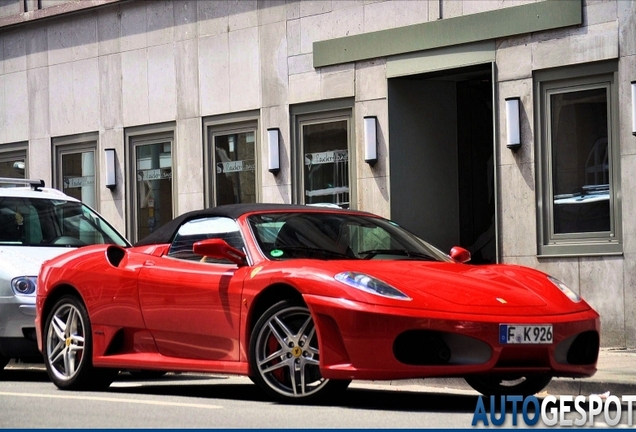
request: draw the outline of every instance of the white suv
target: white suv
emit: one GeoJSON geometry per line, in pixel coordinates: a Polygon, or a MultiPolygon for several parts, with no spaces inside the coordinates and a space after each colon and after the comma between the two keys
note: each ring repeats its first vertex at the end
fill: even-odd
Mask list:
{"type": "Polygon", "coordinates": [[[35,315],[36,285],[38,272],[43,262],[77,247],[94,244],[115,244],[125,247],[130,246],[129,242],[98,214],[80,201],[55,189],[45,188],[44,181],[0,178],[0,371],[12,359],[41,359],[41,354],[37,348],[34,321],[35,315]]]}

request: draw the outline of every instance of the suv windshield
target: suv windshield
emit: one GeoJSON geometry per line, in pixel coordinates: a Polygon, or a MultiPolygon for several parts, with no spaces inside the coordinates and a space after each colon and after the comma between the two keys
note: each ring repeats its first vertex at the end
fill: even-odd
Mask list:
{"type": "Polygon", "coordinates": [[[249,216],[249,222],[258,244],[266,257],[275,260],[295,258],[337,259],[403,259],[433,261],[452,261],[446,254],[390,221],[376,217],[339,213],[300,212],[296,213],[272,213],[249,216]]]}
{"type": "Polygon", "coordinates": [[[123,247],[128,247],[128,242],[123,238],[106,222],[95,212],[87,206],[79,202],[55,199],[8,197],[1,197],[0,202],[0,246],[6,245],[19,246],[51,246],[76,247],[94,244],[116,244],[123,247]]]}

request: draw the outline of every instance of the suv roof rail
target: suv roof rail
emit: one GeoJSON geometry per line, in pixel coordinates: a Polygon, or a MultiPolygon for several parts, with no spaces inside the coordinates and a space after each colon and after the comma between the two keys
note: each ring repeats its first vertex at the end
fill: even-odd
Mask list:
{"type": "Polygon", "coordinates": [[[45,182],[41,179],[30,179],[8,178],[4,178],[0,177],[0,184],[28,185],[34,190],[41,190],[38,188],[45,187],[45,182]]]}

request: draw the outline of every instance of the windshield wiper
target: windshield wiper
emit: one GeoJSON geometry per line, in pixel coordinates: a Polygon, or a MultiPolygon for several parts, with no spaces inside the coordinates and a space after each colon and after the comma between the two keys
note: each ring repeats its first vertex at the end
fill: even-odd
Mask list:
{"type": "Polygon", "coordinates": [[[415,258],[427,260],[437,261],[437,259],[427,254],[419,252],[414,251],[410,251],[403,249],[373,249],[359,252],[358,255],[367,255],[362,259],[371,259],[378,255],[396,255],[405,256],[411,258],[415,258]]]}

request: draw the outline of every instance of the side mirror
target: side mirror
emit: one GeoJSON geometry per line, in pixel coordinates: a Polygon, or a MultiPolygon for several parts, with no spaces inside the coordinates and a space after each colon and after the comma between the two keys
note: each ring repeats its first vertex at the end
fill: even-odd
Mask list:
{"type": "Polygon", "coordinates": [[[229,245],[225,240],[219,239],[207,239],[194,243],[193,248],[193,252],[196,254],[212,258],[222,259],[226,259],[240,266],[245,265],[245,261],[246,255],[241,251],[229,245]]]}
{"type": "Polygon", "coordinates": [[[450,257],[456,261],[460,263],[465,263],[470,261],[471,259],[471,255],[469,251],[461,247],[457,246],[456,246],[451,249],[450,253],[450,257]]]}

